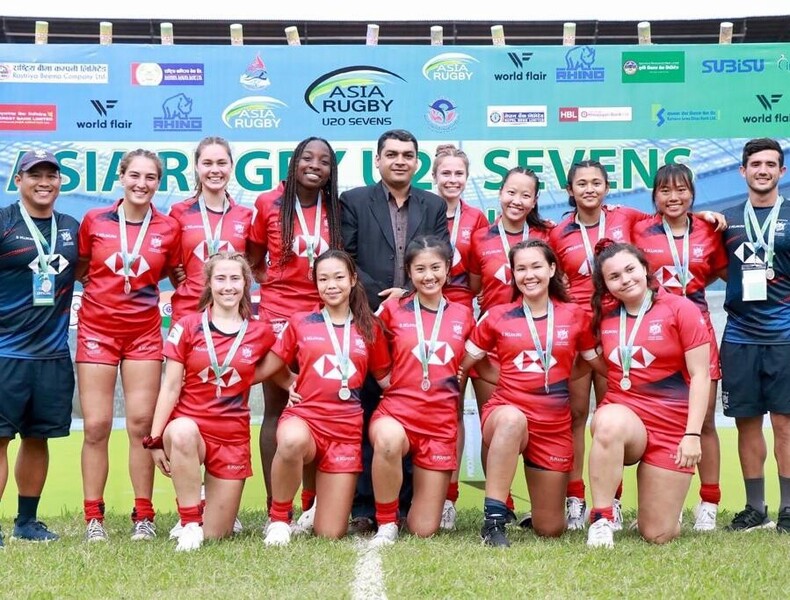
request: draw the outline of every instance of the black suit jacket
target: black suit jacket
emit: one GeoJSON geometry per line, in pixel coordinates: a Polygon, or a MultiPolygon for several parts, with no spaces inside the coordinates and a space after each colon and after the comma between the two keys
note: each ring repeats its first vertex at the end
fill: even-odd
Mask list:
{"type": "MultiPolygon", "coordinates": [[[[395,264],[395,244],[388,203],[388,192],[381,182],[375,185],[355,188],[340,194],[343,248],[356,260],[359,277],[365,288],[370,306],[373,310],[377,309],[382,300],[377,294],[383,290],[393,287],[395,270],[404,266],[395,264]]],[[[407,244],[418,235],[435,235],[449,242],[449,236],[446,217],[446,204],[442,198],[433,193],[412,187],[408,204],[407,244]]]]}

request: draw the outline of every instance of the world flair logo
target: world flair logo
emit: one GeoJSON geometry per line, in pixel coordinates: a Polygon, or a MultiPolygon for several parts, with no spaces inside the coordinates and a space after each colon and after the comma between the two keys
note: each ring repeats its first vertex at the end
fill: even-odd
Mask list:
{"type": "Polygon", "coordinates": [[[470,55],[460,53],[443,53],[429,60],[423,65],[422,70],[423,76],[427,79],[433,81],[467,81],[471,80],[474,73],[471,68],[472,64],[480,62],[470,55]]]}
{"type": "Polygon", "coordinates": [[[222,114],[222,119],[226,126],[233,129],[278,129],[282,120],[278,113],[284,108],[288,108],[285,103],[275,98],[267,96],[248,96],[235,101],[226,107],[222,114]]]}

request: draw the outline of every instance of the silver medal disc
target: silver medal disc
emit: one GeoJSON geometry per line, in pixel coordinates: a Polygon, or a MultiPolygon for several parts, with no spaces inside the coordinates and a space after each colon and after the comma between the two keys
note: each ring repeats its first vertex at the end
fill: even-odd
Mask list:
{"type": "Polygon", "coordinates": [[[631,380],[627,377],[623,377],[620,382],[620,386],[622,390],[627,391],[631,389],[631,380]]]}
{"type": "Polygon", "coordinates": [[[349,388],[347,387],[341,387],[339,390],[338,395],[341,400],[345,401],[350,399],[351,397],[351,392],[349,388]]]}
{"type": "Polygon", "coordinates": [[[430,389],[431,385],[430,381],[427,379],[423,379],[421,385],[421,389],[426,392],[430,389]]]}
{"type": "Polygon", "coordinates": [[[765,275],[767,280],[773,280],[775,277],[775,271],[772,267],[768,267],[766,270],[765,275]]]}

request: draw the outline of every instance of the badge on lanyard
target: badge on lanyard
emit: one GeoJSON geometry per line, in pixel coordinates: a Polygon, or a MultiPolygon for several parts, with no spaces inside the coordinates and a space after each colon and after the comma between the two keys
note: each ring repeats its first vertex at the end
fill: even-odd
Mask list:
{"type": "Polygon", "coordinates": [[[36,247],[37,255],[38,270],[32,274],[32,297],[34,306],[53,306],[55,298],[54,273],[50,273],[50,263],[55,255],[57,236],[57,225],[54,213],[50,218],[50,242],[47,241],[33,222],[23,203],[20,201],[19,206],[21,215],[36,247]]]}
{"type": "Polygon", "coordinates": [[[763,301],[767,300],[767,288],[768,280],[765,263],[746,263],[742,265],[742,299],[744,302],[757,301],[763,301]]]}

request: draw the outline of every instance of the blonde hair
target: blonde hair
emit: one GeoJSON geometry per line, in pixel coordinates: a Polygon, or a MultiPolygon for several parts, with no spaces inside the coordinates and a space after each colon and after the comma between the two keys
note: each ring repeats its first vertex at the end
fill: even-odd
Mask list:
{"type": "Polygon", "coordinates": [[[245,255],[239,252],[220,252],[211,256],[206,262],[204,266],[204,287],[199,300],[198,311],[203,311],[207,307],[213,305],[213,297],[211,287],[211,280],[215,268],[218,263],[222,261],[228,261],[235,262],[241,265],[242,274],[244,281],[244,287],[241,300],[239,306],[239,313],[243,319],[249,319],[253,317],[251,294],[251,289],[253,281],[252,269],[246,259],[245,255]]]}
{"type": "Polygon", "coordinates": [[[132,160],[137,157],[142,157],[151,160],[155,165],[159,179],[161,180],[163,172],[163,165],[159,156],[155,153],[149,150],[138,148],[138,149],[125,153],[121,159],[119,165],[119,174],[124,176],[132,160]]]}
{"type": "Polygon", "coordinates": [[[469,171],[469,160],[467,155],[463,150],[459,149],[453,144],[441,144],[436,149],[432,169],[432,175],[435,179],[441,160],[448,157],[455,157],[459,158],[463,161],[468,175],[469,171]]]}

